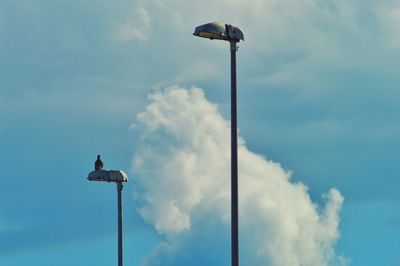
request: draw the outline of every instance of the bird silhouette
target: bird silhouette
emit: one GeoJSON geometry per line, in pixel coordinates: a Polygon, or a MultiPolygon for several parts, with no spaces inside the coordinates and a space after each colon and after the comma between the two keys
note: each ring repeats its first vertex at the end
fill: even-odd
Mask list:
{"type": "Polygon", "coordinates": [[[95,162],[95,170],[101,170],[103,167],[103,163],[101,159],[100,160],[100,155],[97,155],[97,160],[95,162]]]}

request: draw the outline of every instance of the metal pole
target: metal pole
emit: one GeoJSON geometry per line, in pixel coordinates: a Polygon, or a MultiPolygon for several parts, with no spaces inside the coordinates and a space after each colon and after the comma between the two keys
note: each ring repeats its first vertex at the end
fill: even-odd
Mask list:
{"type": "Polygon", "coordinates": [[[238,222],[238,164],[237,141],[237,100],[236,71],[236,62],[237,42],[233,41],[230,41],[231,61],[231,258],[232,266],[239,266],[239,245],[238,222]]]}
{"type": "Polygon", "coordinates": [[[118,201],[118,266],[123,266],[123,255],[122,236],[122,198],[121,196],[123,187],[122,182],[115,182],[117,183],[118,201]]]}

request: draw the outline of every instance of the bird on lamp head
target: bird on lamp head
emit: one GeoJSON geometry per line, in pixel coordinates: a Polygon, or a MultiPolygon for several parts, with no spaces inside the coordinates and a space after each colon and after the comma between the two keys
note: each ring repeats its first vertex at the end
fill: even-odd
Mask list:
{"type": "Polygon", "coordinates": [[[100,160],[100,155],[97,155],[97,160],[95,162],[95,170],[99,170],[103,169],[103,163],[101,159],[100,160]]]}

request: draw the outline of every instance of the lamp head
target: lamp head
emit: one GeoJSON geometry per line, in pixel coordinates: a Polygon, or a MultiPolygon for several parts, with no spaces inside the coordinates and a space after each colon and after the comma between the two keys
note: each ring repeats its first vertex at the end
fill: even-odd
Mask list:
{"type": "Polygon", "coordinates": [[[238,28],[228,24],[226,24],[219,22],[212,22],[214,23],[209,23],[196,27],[194,32],[193,35],[200,37],[207,38],[212,40],[214,39],[223,40],[231,42],[238,42],[241,40],[245,41],[244,40],[244,36],[242,31],[238,28]]]}
{"type": "Polygon", "coordinates": [[[100,169],[90,172],[88,175],[88,180],[93,181],[113,182],[126,182],[128,181],[128,177],[126,173],[121,170],[106,170],[100,169]]]}

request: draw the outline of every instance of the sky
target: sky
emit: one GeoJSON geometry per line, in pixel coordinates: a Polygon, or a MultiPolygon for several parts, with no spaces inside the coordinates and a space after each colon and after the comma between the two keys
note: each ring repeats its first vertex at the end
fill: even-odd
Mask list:
{"type": "Polygon", "coordinates": [[[197,38],[192,35],[195,27],[208,22],[219,21],[240,27],[245,37],[237,53],[239,152],[239,177],[240,255],[241,265],[268,266],[400,266],[400,201],[397,163],[400,158],[398,113],[400,54],[400,5],[398,1],[342,0],[257,0],[250,2],[242,0],[189,1],[175,0],[95,1],[1,0],[0,8],[0,265],[15,266],[37,265],[46,266],[112,265],[117,259],[117,209],[115,184],[90,182],[86,179],[100,153],[106,169],[123,169],[130,176],[123,189],[124,240],[124,265],[154,266],[159,265],[229,265],[230,259],[230,135],[230,68],[228,43],[197,38]]]}

